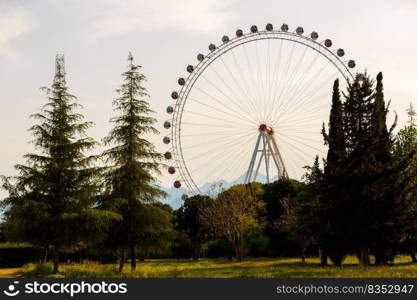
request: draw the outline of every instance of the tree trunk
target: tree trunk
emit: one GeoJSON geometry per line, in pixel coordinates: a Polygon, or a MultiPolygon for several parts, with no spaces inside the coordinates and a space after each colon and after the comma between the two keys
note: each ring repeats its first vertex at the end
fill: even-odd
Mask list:
{"type": "Polygon", "coordinates": [[[123,249],[121,252],[119,267],[119,273],[122,273],[123,272],[123,268],[125,263],[126,253],[127,252],[123,249]]]}
{"type": "Polygon", "coordinates": [[[305,255],[305,248],[303,247],[301,247],[301,259],[302,263],[305,263],[306,256],[305,255]]]}
{"type": "Polygon", "coordinates": [[[237,261],[240,262],[243,260],[243,241],[236,241],[234,244],[234,248],[237,261]]]}
{"type": "Polygon", "coordinates": [[[369,247],[367,246],[361,246],[360,250],[359,251],[359,262],[361,266],[369,266],[370,262],[369,257],[369,247]]]}
{"type": "Polygon", "coordinates": [[[322,249],[319,250],[320,254],[320,265],[322,266],[326,266],[328,262],[328,257],[326,251],[322,249]]]}
{"type": "Polygon", "coordinates": [[[409,252],[409,254],[411,258],[413,263],[416,263],[417,262],[416,253],[414,249],[411,249],[409,252]]]}
{"type": "Polygon", "coordinates": [[[409,251],[408,251],[413,263],[416,263],[417,261],[416,255],[416,251],[414,243],[414,239],[410,239],[410,244],[409,251]]]}
{"type": "Polygon", "coordinates": [[[53,267],[53,274],[57,274],[59,270],[59,251],[58,249],[54,249],[53,267]]]}
{"type": "Polygon", "coordinates": [[[44,251],[44,255],[42,261],[43,264],[46,264],[48,260],[48,247],[45,247],[44,251]]]}
{"type": "Polygon", "coordinates": [[[134,271],[136,270],[136,258],[135,247],[133,246],[130,247],[131,264],[131,270],[134,271]]]}

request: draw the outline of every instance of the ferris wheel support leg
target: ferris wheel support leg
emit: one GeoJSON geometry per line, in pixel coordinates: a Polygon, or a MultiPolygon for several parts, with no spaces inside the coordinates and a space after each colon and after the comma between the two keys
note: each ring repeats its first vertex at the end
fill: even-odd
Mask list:
{"type": "Polygon", "coordinates": [[[261,137],[261,135],[259,135],[256,143],[255,146],[251,160],[249,166],[248,170],[245,177],[244,183],[246,184],[251,182],[251,178],[253,171],[257,154],[260,141],[261,137]]]}
{"type": "Polygon", "coordinates": [[[263,150],[262,153],[259,159],[255,173],[253,180],[250,181],[256,181],[258,174],[260,166],[262,162],[262,159],[266,158],[265,157],[265,153],[263,150]]]}
{"type": "Polygon", "coordinates": [[[272,137],[271,136],[271,140],[274,151],[276,154],[277,159],[278,157],[278,161],[282,171],[281,172],[281,176],[284,178],[288,178],[288,174],[283,160],[281,154],[274,138],[272,137]]]}
{"type": "Polygon", "coordinates": [[[271,182],[270,181],[269,176],[269,156],[271,153],[271,152],[268,146],[267,139],[266,135],[264,133],[263,138],[263,150],[265,162],[266,171],[266,175],[267,183],[271,182]]]}

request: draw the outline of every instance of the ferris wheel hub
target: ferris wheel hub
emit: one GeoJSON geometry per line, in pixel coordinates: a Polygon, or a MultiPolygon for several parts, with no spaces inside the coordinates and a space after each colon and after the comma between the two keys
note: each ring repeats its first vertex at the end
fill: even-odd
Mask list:
{"type": "Polygon", "coordinates": [[[273,131],[272,127],[270,127],[265,124],[261,124],[259,127],[259,131],[262,131],[268,133],[270,135],[274,134],[273,133],[273,131]]]}

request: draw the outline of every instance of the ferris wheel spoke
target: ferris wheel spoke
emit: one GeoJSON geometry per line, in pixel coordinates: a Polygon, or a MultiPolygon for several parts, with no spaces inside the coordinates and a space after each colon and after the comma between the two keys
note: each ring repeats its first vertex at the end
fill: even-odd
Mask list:
{"type": "MultiPolygon", "coordinates": [[[[246,144],[243,142],[248,142],[251,138],[247,138],[246,140],[238,142],[236,142],[231,146],[218,153],[213,153],[215,154],[214,156],[210,156],[210,160],[207,161],[192,170],[192,174],[204,167],[210,166],[214,166],[218,167],[220,166],[224,166],[224,162],[226,159],[230,159],[232,157],[236,156],[235,152],[230,150],[239,149],[241,149],[242,145],[242,144],[246,144]],[[220,160],[220,164],[215,164],[215,162],[220,160]]],[[[226,168],[222,168],[223,170],[226,168]]]]}
{"type": "MultiPolygon", "coordinates": [[[[203,136],[218,135],[228,135],[242,133],[242,129],[238,128],[240,129],[235,128],[237,129],[231,129],[215,131],[207,131],[209,132],[201,131],[196,132],[198,133],[190,134],[181,134],[181,137],[194,137],[199,136],[199,137],[203,136]]],[[[250,134],[251,133],[245,132],[246,133],[250,134]]],[[[224,128],[223,126],[222,128],[224,128]]]]}
{"type": "Polygon", "coordinates": [[[261,116],[261,120],[264,120],[265,106],[266,106],[264,94],[264,90],[262,87],[262,71],[260,65],[259,58],[258,41],[255,41],[254,43],[256,51],[256,56],[255,54],[256,59],[256,63],[257,83],[257,87],[260,91],[260,93],[259,93],[261,97],[259,100],[261,103],[261,108],[262,112],[261,116]]]}
{"type": "MultiPolygon", "coordinates": [[[[242,47],[245,57],[246,63],[248,67],[249,74],[253,74],[254,73],[252,69],[248,54],[247,53],[246,47],[244,43],[242,46],[242,47]]],[[[256,89],[255,85],[251,84],[248,86],[252,86],[254,89],[256,95],[259,100],[261,99],[261,96],[258,90],[259,89],[256,89]]]]}
{"type": "Polygon", "coordinates": [[[320,111],[316,109],[312,109],[312,110],[305,111],[301,111],[296,114],[287,115],[285,119],[281,119],[278,124],[287,124],[285,123],[289,122],[292,124],[296,124],[297,122],[301,122],[305,125],[307,121],[312,120],[316,120],[321,117],[323,118],[327,116],[328,112],[324,111],[320,111]]]}
{"type": "MultiPolygon", "coordinates": [[[[310,159],[310,158],[315,156],[316,155],[312,155],[303,150],[299,147],[296,146],[292,143],[287,140],[286,139],[285,144],[288,144],[291,148],[291,153],[293,153],[295,154],[305,162],[303,163],[309,163],[307,159],[307,158],[310,159]]],[[[287,155],[290,157],[291,157],[291,155],[287,155]]]]}
{"type": "MultiPolygon", "coordinates": [[[[300,78],[299,78],[294,82],[297,82],[297,86],[292,94],[288,96],[288,99],[291,99],[287,102],[292,103],[292,98],[293,99],[295,99],[297,94],[304,90],[306,90],[305,83],[306,78],[308,78],[308,76],[313,68],[313,67],[318,60],[320,53],[317,53],[312,61],[308,67],[307,66],[307,71],[304,71],[300,78]]],[[[271,109],[271,114],[276,113],[274,109],[272,111],[271,109]]]]}
{"type": "Polygon", "coordinates": [[[321,149],[314,147],[303,142],[298,139],[297,139],[293,137],[291,137],[287,135],[280,133],[280,134],[286,138],[303,145],[306,147],[307,147],[316,151],[318,151],[322,154],[325,154],[325,152],[321,149]]]}
{"type": "Polygon", "coordinates": [[[252,128],[246,124],[242,123],[234,122],[230,122],[230,120],[225,119],[208,115],[206,114],[201,113],[192,111],[190,110],[185,110],[184,108],[184,112],[185,112],[196,115],[208,118],[209,119],[217,120],[220,121],[224,121],[226,125],[229,121],[231,125],[228,126],[235,127],[237,126],[231,126],[234,125],[239,125],[248,128],[252,128]]]}
{"type": "MultiPolygon", "coordinates": [[[[213,145],[222,143],[225,141],[230,140],[230,137],[223,137],[225,138],[220,138],[208,140],[205,140],[205,143],[201,143],[189,146],[183,147],[182,146],[182,150],[188,150],[193,148],[206,147],[207,147],[208,144],[213,145]]],[[[241,136],[243,137],[248,136],[253,134],[251,133],[243,133],[239,134],[235,134],[235,136],[241,136]]]]}
{"type": "Polygon", "coordinates": [[[245,90],[236,78],[234,74],[230,69],[229,67],[224,61],[223,57],[220,57],[221,62],[236,86],[237,86],[239,91],[241,91],[241,93],[243,93],[244,98],[250,100],[251,108],[248,104],[247,108],[249,108],[249,111],[256,110],[256,106],[254,106],[252,101],[251,100],[251,99],[245,90]]]}
{"type": "MultiPolygon", "coordinates": [[[[299,94],[294,95],[294,98],[298,100],[292,102],[293,106],[294,107],[290,108],[287,106],[282,109],[286,112],[289,111],[293,111],[306,104],[306,99],[307,101],[309,97],[311,99],[321,90],[317,88],[314,90],[312,95],[309,94],[311,88],[309,89],[302,90],[299,94]]],[[[330,79],[334,77],[337,73],[335,74],[332,73],[329,77],[324,80],[320,81],[318,85],[315,86],[318,87],[325,87],[325,83],[329,82],[330,79]]],[[[310,87],[312,87],[314,82],[315,83],[327,66],[321,70],[315,75],[317,76],[313,77],[309,84],[310,87]]],[[[328,93],[327,89],[324,93],[328,93]]]]}
{"type": "Polygon", "coordinates": [[[295,47],[295,43],[294,43],[291,48],[291,50],[289,58],[286,63],[284,69],[279,78],[279,82],[277,87],[275,90],[280,92],[275,93],[274,96],[273,103],[272,107],[280,107],[281,105],[280,101],[280,97],[282,92],[282,87],[284,80],[285,77],[286,79],[291,63],[292,63],[292,59],[294,52],[295,47]],[[277,106],[275,106],[275,102],[277,99],[276,105],[277,106]]]}
{"type": "MultiPolygon", "coordinates": [[[[216,178],[221,177],[226,180],[225,174],[223,174],[225,169],[231,171],[240,172],[239,164],[240,166],[242,162],[242,161],[246,161],[245,157],[249,155],[243,151],[242,151],[237,154],[233,155],[233,152],[228,153],[228,156],[226,156],[216,164],[213,164],[209,171],[208,171],[206,176],[199,181],[206,182],[210,176],[216,178]]],[[[237,177],[242,175],[243,174],[237,173],[235,176],[237,177]]],[[[241,171],[242,172],[244,172],[244,170],[241,171]]],[[[232,174],[232,172],[229,173],[232,174]]]]}
{"type": "MultiPolygon", "coordinates": [[[[223,144],[227,142],[227,144],[229,139],[230,141],[230,137],[224,137],[220,138],[212,139],[208,140],[206,139],[205,138],[204,143],[198,143],[187,146],[182,148],[182,150],[197,149],[195,148],[206,147],[208,146],[206,145],[215,146],[218,144],[223,144]]],[[[244,138],[248,136],[252,135],[252,133],[242,133],[238,134],[235,134],[235,136],[240,138],[244,138]]]]}
{"type": "MultiPolygon", "coordinates": [[[[216,75],[223,85],[227,87],[230,92],[232,93],[234,98],[237,99],[241,100],[244,99],[246,95],[243,94],[243,99],[242,96],[237,94],[235,91],[219,73],[211,64],[210,67],[212,70],[216,75]]],[[[237,83],[238,85],[234,76],[230,71],[224,63],[226,69],[229,73],[230,76],[233,80],[236,86],[237,83]]],[[[251,111],[252,108],[247,106],[245,102],[243,101],[239,101],[241,104],[241,106],[244,102],[245,104],[246,111],[251,111]]],[[[242,92],[243,90],[244,89],[238,88],[238,90],[242,92]]],[[[222,57],[221,56],[220,59],[223,63],[224,61],[222,57]]]]}
{"type": "Polygon", "coordinates": [[[311,111],[315,110],[317,106],[323,105],[324,103],[328,103],[327,97],[329,93],[329,91],[323,87],[321,89],[317,88],[311,92],[310,90],[303,92],[304,97],[300,95],[296,100],[292,102],[291,106],[287,105],[286,107],[282,107],[279,116],[277,113],[276,117],[278,121],[285,120],[287,116],[291,116],[293,114],[300,115],[304,113],[304,111],[311,111]],[[314,106],[307,106],[306,103],[312,103],[314,106]],[[325,102],[320,102],[322,100],[325,102]],[[322,94],[317,94],[320,93],[322,94]]]}
{"type": "Polygon", "coordinates": [[[317,62],[320,55],[320,53],[316,53],[315,57],[314,58],[309,65],[306,70],[301,76],[301,77],[294,81],[298,82],[297,83],[297,87],[292,91],[294,92],[290,95],[289,95],[288,99],[292,99],[290,101],[295,98],[300,92],[306,90],[306,85],[309,82],[305,83],[306,78],[308,78],[308,76],[313,68],[316,62],[317,62]]]}
{"type": "MultiPolygon", "coordinates": [[[[199,153],[189,158],[187,161],[192,161],[196,159],[201,158],[202,156],[214,153],[215,150],[222,149],[226,146],[228,147],[235,144],[235,142],[234,140],[223,143],[218,143],[216,145],[215,143],[216,147],[212,147],[206,149],[208,150],[203,152],[204,153],[199,153]]],[[[241,138],[245,138],[245,136],[241,136],[241,138]]]]}
{"type": "Polygon", "coordinates": [[[209,94],[203,90],[197,87],[195,88],[216,102],[221,106],[225,107],[229,109],[238,115],[247,120],[250,122],[254,122],[252,121],[254,120],[250,119],[243,114],[231,108],[215,97],[209,94]]]}
{"type": "Polygon", "coordinates": [[[229,100],[241,110],[243,114],[250,115],[248,111],[244,110],[242,105],[238,105],[240,104],[236,102],[221,90],[214,84],[209,80],[208,80],[206,76],[202,75],[200,76],[207,81],[211,86],[226,98],[229,100]]]}
{"type": "Polygon", "coordinates": [[[193,98],[191,98],[189,99],[201,105],[208,107],[216,111],[224,114],[230,117],[231,116],[240,120],[240,121],[244,121],[249,119],[243,118],[241,116],[237,116],[228,112],[222,110],[216,107],[203,102],[193,98]]]}
{"type": "MultiPolygon", "coordinates": [[[[203,182],[207,181],[209,177],[213,177],[215,178],[221,176],[225,179],[223,173],[225,168],[219,168],[222,166],[227,166],[227,170],[239,170],[239,169],[235,167],[244,160],[244,157],[248,154],[242,151],[235,157],[236,159],[232,162],[230,162],[230,158],[233,158],[232,154],[224,160],[220,161],[220,163],[216,165],[213,166],[205,177],[199,181],[203,182]],[[228,162],[230,163],[225,165],[224,161],[228,162]],[[214,172],[210,171],[214,169],[214,172]]],[[[240,177],[241,174],[236,175],[240,177]]]]}
{"type": "Polygon", "coordinates": [[[249,100],[254,108],[255,106],[256,108],[256,97],[255,97],[253,92],[250,87],[252,86],[250,85],[249,85],[244,72],[243,73],[239,63],[237,61],[234,51],[234,49],[231,49],[230,53],[231,53],[234,63],[235,66],[238,71],[238,73],[242,79],[243,81],[243,85],[249,100]]]}
{"type": "Polygon", "coordinates": [[[293,69],[293,70],[290,76],[289,75],[287,79],[287,83],[285,86],[282,90],[278,100],[279,102],[282,96],[282,105],[284,108],[287,104],[288,100],[287,94],[289,89],[290,90],[296,83],[293,79],[294,79],[296,73],[300,72],[299,71],[300,66],[303,61],[305,56],[308,49],[306,46],[305,48],[298,60],[297,63],[293,69]],[[293,84],[290,83],[293,82],[293,84]]]}

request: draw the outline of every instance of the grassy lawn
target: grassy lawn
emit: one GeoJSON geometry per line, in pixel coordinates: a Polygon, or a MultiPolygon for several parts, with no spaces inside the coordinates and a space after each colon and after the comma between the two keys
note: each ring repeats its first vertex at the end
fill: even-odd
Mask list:
{"type": "MultiPolygon", "coordinates": [[[[237,278],[242,277],[273,278],[330,277],[337,278],[360,277],[417,277],[417,264],[412,264],[408,256],[398,256],[394,264],[386,266],[371,266],[367,268],[358,267],[356,257],[348,257],[341,268],[330,265],[323,267],[319,265],[319,258],[309,258],[303,265],[299,258],[248,258],[242,262],[232,262],[226,259],[203,259],[198,261],[184,260],[150,260],[138,263],[136,272],[130,272],[130,266],[126,265],[124,274],[116,273],[117,265],[109,264],[104,265],[90,262],[82,264],[61,265],[60,274],[52,277],[93,278],[125,277],[144,278],[237,278]]],[[[48,277],[52,269],[52,265],[40,265],[30,264],[19,270],[18,275],[25,277],[48,277]]]]}

